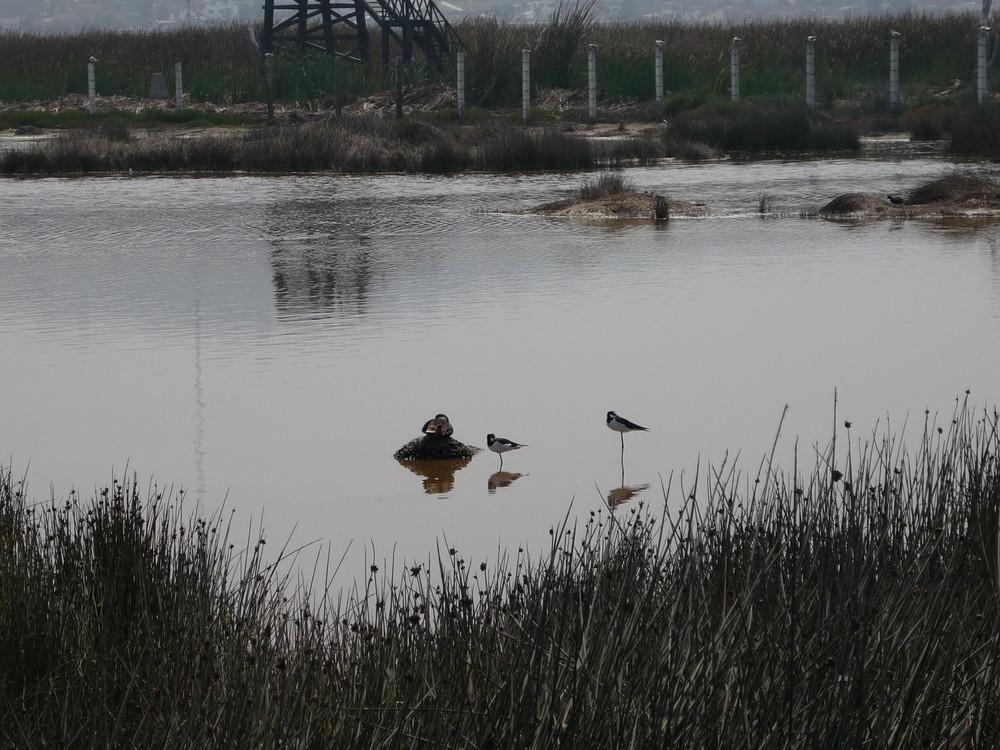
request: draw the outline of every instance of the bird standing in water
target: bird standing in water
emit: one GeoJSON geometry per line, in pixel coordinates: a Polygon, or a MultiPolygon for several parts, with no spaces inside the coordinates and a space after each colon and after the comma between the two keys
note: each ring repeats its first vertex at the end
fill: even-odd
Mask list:
{"type": "Polygon", "coordinates": [[[523,444],[519,444],[505,438],[497,438],[493,433],[487,434],[487,445],[490,450],[500,455],[500,467],[502,470],[503,464],[503,453],[526,446],[523,444]]]}
{"type": "Polygon", "coordinates": [[[634,431],[649,431],[649,428],[644,427],[630,421],[620,416],[614,411],[607,411],[606,423],[609,428],[620,433],[622,453],[622,462],[624,453],[624,433],[634,431]]]}

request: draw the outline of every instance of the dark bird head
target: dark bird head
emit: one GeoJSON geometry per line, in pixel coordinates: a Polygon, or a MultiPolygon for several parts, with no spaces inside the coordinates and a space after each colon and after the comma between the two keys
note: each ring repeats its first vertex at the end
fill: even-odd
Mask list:
{"type": "Polygon", "coordinates": [[[423,425],[422,432],[428,435],[433,435],[439,437],[448,437],[452,435],[454,430],[448,418],[445,414],[439,413],[433,419],[429,420],[423,425]]]}

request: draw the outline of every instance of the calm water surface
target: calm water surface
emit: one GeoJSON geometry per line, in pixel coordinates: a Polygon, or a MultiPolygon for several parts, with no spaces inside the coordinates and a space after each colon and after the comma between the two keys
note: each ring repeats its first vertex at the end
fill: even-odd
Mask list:
{"type": "Polygon", "coordinates": [[[92,490],[128,470],[145,483],[172,486],[210,511],[226,504],[244,527],[261,519],[271,541],[331,541],[333,549],[422,558],[441,541],[482,558],[521,544],[539,545],[567,511],[585,512],[629,495],[625,508],[662,499],[661,483],[689,487],[696,469],[735,456],[750,475],[771,446],[785,404],[789,405],[777,454],[810,463],[834,432],[834,392],[839,420],[852,419],[854,441],[890,421],[916,443],[927,408],[949,420],[956,398],[969,388],[978,407],[995,403],[1000,367],[1000,225],[990,222],[830,222],[798,217],[845,190],[905,191],[949,168],[936,158],[668,166],[629,170],[640,188],[709,204],[716,216],[660,226],[553,220],[505,213],[571,194],[583,176],[113,178],[0,181],[0,454],[38,500],[92,490]],[[390,455],[439,410],[451,416],[458,439],[484,447],[487,431],[530,445],[504,458],[485,452],[451,474],[427,477],[398,464],[390,455]],[[627,436],[623,477],[618,436],[603,425],[609,408],[652,429],[627,436]],[[763,220],[754,214],[763,191],[785,217],[763,220]]]}

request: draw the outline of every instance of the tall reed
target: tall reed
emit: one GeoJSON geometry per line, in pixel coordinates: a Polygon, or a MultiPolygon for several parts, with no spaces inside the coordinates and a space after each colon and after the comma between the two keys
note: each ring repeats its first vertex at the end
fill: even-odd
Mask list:
{"type": "MultiPolygon", "coordinates": [[[[674,95],[713,97],[728,95],[729,47],[734,35],[742,38],[742,96],[804,96],[804,47],[806,36],[817,35],[817,102],[826,109],[887,109],[889,30],[901,32],[900,85],[905,107],[933,102],[936,94],[958,81],[962,99],[972,102],[977,15],[928,15],[916,13],[858,17],[841,21],[809,19],[715,23],[641,22],[596,23],[591,0],[565,0],[552,17],[530,25],[479,17],[455,24],[466,46],[469,103],[475,106],[517,106],[521,92],[520,50],[533,49],[533,87],[583,88],[587,83],[586,44],[598,44],[600,94],[604,100],[653,100],[653,52],[655,40],[664,40],[665,87],[674,95]]],[[[175,62],[183,62],[185,87],[195,101],[225,104],[263,100],[263,89],[256,28],[245,23],[149,32],[86,31],[75,34],[48,35],[0,31],[0,101],[23,101],[86,93],[86,65],[90,55],[98,58],[98,90],[103,96],[147,94],[151,72],[163,72],[172,86],[175,62]]],[[[281,53],[275,59],[276,95],[281,102],[329,104],[335,91],[332,70],[324,56],[281,53]]],[[[392,89],[392,75],[376,54],[368,66],[342,62],[343,93],[350,98],[392,89]]],[[[454,82],[454,71],[439,72],[418,54],[405,70],[407,83],[454,82]]],[[[369,48],[381,48],[374,24],[369,48]]]]}
{"type": "Polygon", "coordinates": [[[89,127],[68,132],[32,147],[0,152],[0,174],[45,174],[125,172],[213,171],[290,172],[334,171],[352,173],[395,172],[422,172],[439,173],[473,169],[495,171],[541,171],[587,169],[600,165],[619,166],[630,163],[646,163],[664,154],[664,148],[651,139],[633,138],[598,143],[551,128],[526,128],[499,121],[489,121],[466,128],[456,123],[413,117],[400,120],[372,117],[323,119],[299,125],[253,129],[183,139],[168,131],[132,138],[126,122],[101,120],[89,127]]]}

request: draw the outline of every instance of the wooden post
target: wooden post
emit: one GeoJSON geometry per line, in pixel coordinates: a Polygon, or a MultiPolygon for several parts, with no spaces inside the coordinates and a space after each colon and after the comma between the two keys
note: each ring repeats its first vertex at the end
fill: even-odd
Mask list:
{"type": "Polygon", "coordinates": [[[655,113],[657,118],[662,118],[664,113],[664,84],[663,57],[664,41],[657,40],[654,54],[655,66],[655,113]]]}
{"type": "Polygon", "coordinates": [[[596,56],[598,45],[594,44],[588,44],[588,116],[591,123],[595,123],[597,116],[597,71],[596,56]]]}
{"type": "Polygon", "coordinates": [[[732,40],[730,61],[731,73],[731,100],[734,102],[740,102],[740,58],[741,38],[735,36],[732,40]]]}

